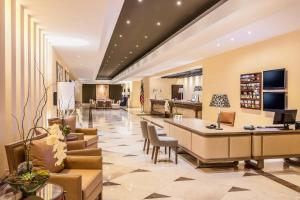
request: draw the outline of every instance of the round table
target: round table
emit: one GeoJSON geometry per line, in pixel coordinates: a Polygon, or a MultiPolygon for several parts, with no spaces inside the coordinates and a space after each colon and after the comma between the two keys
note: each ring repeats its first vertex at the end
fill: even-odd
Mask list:
{"type": "Polygon", "coordinates": [[[26,200],[64,200],[64,192],[62,187],[58,185],[48,183],[39,190],[37,192],[36,196],[31,196],[26,198],[22,198],[22,196],[21,192],[16,192],[12,189],[11,189],[9,185],[3,186],[6,188],[5,191],[2,191],[3,193],[0,192],[0,199],[3,200],[12,200],[10,199],[19,200],[23,199],[26,200]]]}

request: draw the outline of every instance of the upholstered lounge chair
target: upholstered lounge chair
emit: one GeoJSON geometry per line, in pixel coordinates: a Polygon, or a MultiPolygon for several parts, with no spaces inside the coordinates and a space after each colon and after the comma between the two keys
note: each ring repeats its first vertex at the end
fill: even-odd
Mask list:
{"type": "MultiPolygon", "coordinates": [[[[58,173],[50,173],[49,183],[57,184],[63,187],[66,192],[66,200],[89,200],[102,199],[102,181],[103,177],[102,170],[102,156],[73,156],[68,155],[64,163],[64,169],[58,173]]],[[[16,171],[19,164],[25,161],[25,155],[23,143],[22,141],[18,141],[5,146],[7,157],[10,173],[12,173],[16,171]]],[[[34,139],[37,140],[42,140],[40,139],[45,136],[39,136],[34,139]]]]}
{"type": "MultiPolygon", "coordinates": [[[[76,116],[69,116],[64,119],[64,123],[70,127],[71,129],[71,135],[76,135],[78,138],[78,140],[84,140],[86,148],[97,148],[98,141],[97,130],[98,129],[92,128],[76,128],[76,116]]],[[[48,125],[50,126],[54,124],[62,124],[62,120],[58,118],[50,118],[52,119],[48,119],[48,125]]]]}

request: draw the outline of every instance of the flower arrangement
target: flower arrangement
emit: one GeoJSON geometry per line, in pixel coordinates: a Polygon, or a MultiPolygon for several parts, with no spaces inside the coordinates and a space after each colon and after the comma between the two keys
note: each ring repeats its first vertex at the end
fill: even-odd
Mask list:
{"type": "Polygon", "coordinates": [[[25,129],[24,123],[26,118],[27,106],[29,101],[30,93],[29,88],[25,103],[23,109],[22,115],[20,123],[16,116],[13,115],[14,120],[15,119],[20,137],[23,143],[25,154],[25,162],[21,163],[18,167],[17,172],[9,175],[5,180],[10,186],[22,192],[23,196],[29,196],[35,194],[37,190],[45,184],[49,178],[49,172],[46,170],[34,169],[29,157],[30,157],[30,150],[32,142],[37,131],[42,130],[48,134],[47,139],[47,144],[53,145],[53,150],[57,159],[56,165],[60,165],[63,161],[66,156],[65,151],[65,146],[60,128],[56,126],[52,127],[48,130],[40,126],[40,121],[43,117],[45,108],[47,104],[48,92],[49,87],[46,87],[46,81],[44,75],[37,66],[36,69],[38,71],[42,81],[43,91],[42,96],[37,105],[31,128],[25,129]]]}
{"type": "Polygon", "coordinates": [[[55,164],[57,166],[63,164],[63,162],[66,157],[66,148],[65,137],[62,131],[61,130],[60,125],[56,124],[53,125],[48,128],[48,134],[49,134],[46,139],[47,141],[47,145],[52,145],[53,147],[53,152],[55,152],[54,156],[57,160],[55,164]]]}

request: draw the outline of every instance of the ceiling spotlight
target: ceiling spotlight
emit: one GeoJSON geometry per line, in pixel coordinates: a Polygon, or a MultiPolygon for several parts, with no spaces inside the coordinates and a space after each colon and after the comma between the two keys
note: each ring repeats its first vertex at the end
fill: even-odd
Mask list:
{"type": "Polygon", "coordinates": [[[132,50],[131,52],[130,50],[129,54],[133,54],[132,50]]]}
{"type": "Polygon", "coordinates": [[[143,37],[146,39],[149,37],[146,35],[143,37]]]}
{"type": "Polygon", "coordinates": [[[177,6],[181,6],[182,4],[182,2],[181,1],[177,1],[176,4],[177,6]]]}
{"type": "Polygon", "coordinates": [[[137,48],[140,46],[137,44],[136,47],[137,48]]]}
{"type": "Polygon", "coordinates": [[[126,55],[124,58],[127,59],[126,55]]]}
{"type": "Polygon", "coordinates": [[[115,48],[117,45],[118,44],[114,44],[115,48]]]}
{"type": "Polygon", "coordinates": [[[253,33],[250,31],[248,31],[248,35],[251,35],[253,33]]]}
{"type": "Polygon", "coordinates": [[[144,0],[138,0],[138,2],[142,2],[144,0]]]}
{"type": "Polygon", "coordinates": [[[121,34],[118,36],[121,38],[124,36],[121,34]]]}
{"type": "Polygon", "coordinates": [[[232,37],[229,39],[232,41],[236,40],[232,37]]]}
{"type": "Polygon", "coordinates": [[[132,22],[130,20],[126,20],[126,23],[129,24],[132,22]]]}
{"type": "Polygon", "coordinates": [[[155,24],[158,26],[162,25],[161,24],[159,21],[155,24]]]}

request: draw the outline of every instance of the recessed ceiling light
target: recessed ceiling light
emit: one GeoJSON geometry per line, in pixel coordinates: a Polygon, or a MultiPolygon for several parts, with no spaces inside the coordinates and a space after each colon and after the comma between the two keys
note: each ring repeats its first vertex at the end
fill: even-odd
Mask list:
{"type": "Polygon", "coordinates": [[[177,1],[176,4],[177,6],[181,6],[182,4],[182,2],[181,1],[177,1]]]}
{"type": "Polygon", "coordinates": [[[126,55],[124,58],[127,59],[126,55]]]}
{"type": "Polygon", "coordinates": [[[217,43],[217,47],[220,47],[222,45],[219,43],[217,43]]]}
{"type": "Polygon", "coordinates": [[[229,39],[232,41],[236,40],[232,37],[229,39]]]}
{"type": "Polygon", "coordinates": [[[149,37],[146,35],[143,37],[146,39],[149,37]]]}
{"type": "Polygon", "coordinates": [[[248,31],[248,35],[251,35],[253,33],[250,31],[248,31]]]}
{"type": "Polygon", "coordinates": [[[123,60],[120,61],[123,62],[123,60]]]}
{"type": "Polygon", "coordinates": [[[117,45],[118,44],[114,44],[115,48],[117,45]]]}
{"type": "Polygon", "coordinates": [[[137,44],[136,47],[137,48],[140,46],[137,44]]]}
{"type": "Polygon", "coordinates": [[[126,20],[126,23],[129,24],[132,22],[130,20],[126,20]]]}
{"type": "Polygon", "coordinates": [[[159,21],[155,24],[158,26],[162,25],[161,24],[159,21]]]}
{"type": "Polygon", "coordinates": [[[121,34],[118,36],[121,38],[124,36],[121,34]]]}
{"type": "Polygon", "coordinates": [[[138,0],[138,2],[142,2],[144,0],[138,0]]]}
{"type": "Polygon", "coordinates": [[[130,50],[129,54],[133,54],[132,50],[131,52],[130,50]]]}

